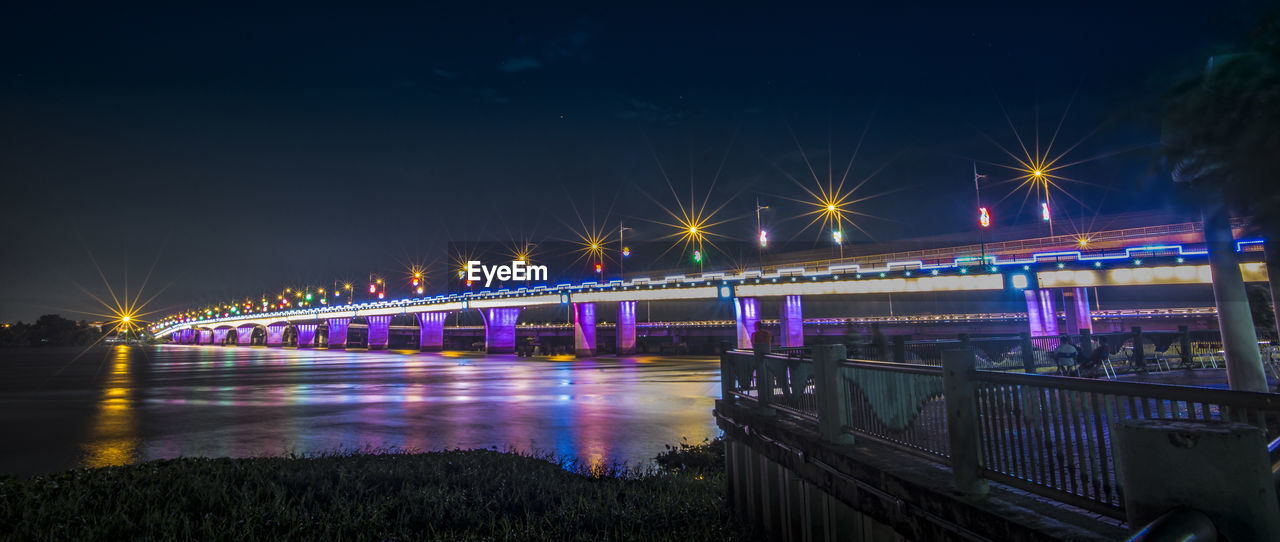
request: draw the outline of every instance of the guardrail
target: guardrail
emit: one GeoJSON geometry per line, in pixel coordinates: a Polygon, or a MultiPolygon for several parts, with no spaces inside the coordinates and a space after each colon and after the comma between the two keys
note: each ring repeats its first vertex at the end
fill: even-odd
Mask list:
{"type": "Polygon", "coordinates": [[[989,478],[1103,513],[1123,518],[1123,493],[1113,460],[1115,453],[1111,437],[1112,425],[1123,419],[1215,420],[1248,423],[1265,431],[1268,443],[1280,437],[1280,395],[1193,387],[1081,379],[976,370],[973,377],[977,392],[977,413],[983,424],[981,431],[986,473],[989,478]]]}
{"type": "Polygon", "coordinates": [[[820,345],[801,355],[726,350],[722,356],[722,397],[743,402],[765,413],[779,413],[815,424],[823,441],[847,442],[864,437],[951,466],[960,489],[978,487],[977,480],[988,479],[1115,518],[1124,518],[1123,484],[1116,471],[1111,427],[1125,419],[1151,419],[1242,422],[1261,428],[1272,448],[1280,447],[1280,394],[1251,392],[979,370],[971,349],[947,349],[943,367],[845,359],[842,345],[820,345]]]}

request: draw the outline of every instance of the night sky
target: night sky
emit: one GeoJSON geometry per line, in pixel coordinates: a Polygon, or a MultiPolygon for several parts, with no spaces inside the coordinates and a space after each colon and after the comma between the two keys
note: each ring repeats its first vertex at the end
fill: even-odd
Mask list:
{"type": "MultiPolygon", "coordinates": [[[[1043,145],[1070,104],[1055,149],[1063,149],[1089,135],[1068,157],[1116,154],[1072,167],[1065,175],[1092,183],[1066,187],[1088,206],[1060,197],[1061,212],[1076,217],[1163,206],[1166,200],[1155,188],[1168,181],[1157,157],[1159,97],[1171,84],[1200,70],[1207,56],[1243,41],[1260,7],[1253,3],[1163,3],[1140,7],[1116,1],[1087,9],[905,9],[900,12],[736,9],[506,10],[461,14],[435,9],[405,12],[9,12],[0,19],[0,224],[4,229],[0,274],[0,321],[29,320],[49,312],[101,311],[77,285],[103,297],[108,291],[92,266],[95,256],[112,287],[134,291],[156,261],[144,298],[159,293],[151,308],[185,307],[344,278],[360,283],[373,270],[397,278],[411,261],[443,260],[447,240],[568,239],[579,218],[627,222],[638,242],[668,234],[661,205],[677,206],[663,172],[688,204],[690,184],[700,200],[720,172],[709,199],[729,221],[713,231],[745,240],[755,234],[754,200],[770,206],[763,219],[775,238],[817,243],[821,231],[801,231],[804,193],[788,176],[815,185],[800,149],[820,177],[841,176],[864,129],[866,135],[846,185],[876,173],[856,194],[878,196],[855,208],[875,216],[857,221],[879,241],[976,229],[971,160],[1013,163],[985,134],[1012,151],[1019,145],[1000,106],[1031,145],[1038,115],[1043,145]]],[[[992,206],[998,227],[1037,219],[1018,194],[992,206]]],[[[1004,169],[979,165],[994,181],[1011,176],[1004,169]]],[[[984,188],[998,200],[1013,186],[984,188]]],[[[846,228],[858,243],[870,237],[846,228]]]]}

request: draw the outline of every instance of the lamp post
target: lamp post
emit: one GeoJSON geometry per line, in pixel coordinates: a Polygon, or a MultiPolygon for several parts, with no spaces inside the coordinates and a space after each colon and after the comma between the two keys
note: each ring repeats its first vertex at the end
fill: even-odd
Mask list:
{"type": "Polygon", "coordinates": [[[620,277],[623,282],[625,282],[625,277],[623,259],[629,256],[629,252],[624,244],[623,237],[623,232],[630,230],[632,229],[624,226],[622,221],[620,219],[618,232],[619,234],[619,249],[620,253],[619,262],[619,267],[620,277]]]}
{"type": "Polygon", "coordinates": [[[980,216],[979,220],[981,228],[980,233],[980,242],[982,261],[983,265],[986,266],[985,253],[985,230],[990,226],[990,216],[987,208],[983,206],[980,194],[979,181],[986,178],[986,175],[981,175],[976,172],[976,160],[973,164],[973,175],[975,191],[975,197],[980,216]]]}
{"type": "Polygon", "coordinates": [[[769,206],[761,206],[757,197],[756,205],[757,225],[757,229],[759,237],[758,259],[763,273],[763,250],[767,244],[767,232],[762,227],[760,212],[769,208],[769,206]]]}

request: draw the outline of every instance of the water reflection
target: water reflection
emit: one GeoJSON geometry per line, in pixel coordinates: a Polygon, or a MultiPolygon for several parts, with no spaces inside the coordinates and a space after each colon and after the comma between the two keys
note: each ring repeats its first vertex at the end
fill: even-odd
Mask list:
{"type": "Polygon", "coordinates": [[[254,347],[160,346],[143,357],[137,348],[113,351],[113,369],[105,383],[99,412],[88,437],[86,467],[176,456],[245,456],[393,447],[407,449],[493,448],[552,453],[590,466],[622,461],[640,465],[683,437],[697,442],[717,433],[711,413],[718,390],[718,363],[712,359],[603,358],[596,360],[531,360],[509,356],[470,356],[457,353],[425,354],[409,351],[355,352],[254,347]],[[136,378],[145,360],[145,384],[136,378]]]}
{"type": "Polygon", "coordinates": [[[134,387],[131,366],[131,347],[123,345],[115,346],[110,355],[110,372],[104,384],[98,407],[90,426],[88,442],[84,446],[85,451],[84,466],[97,467],[127,464],[136,461],[139,441],[137,423],[131,397],[134,387]]]}

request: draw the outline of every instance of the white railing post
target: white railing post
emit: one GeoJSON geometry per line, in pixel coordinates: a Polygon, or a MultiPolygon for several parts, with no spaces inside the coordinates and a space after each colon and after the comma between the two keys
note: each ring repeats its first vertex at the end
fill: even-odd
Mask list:
{"type": "Polygon", "coordinates": [[[842,345],[815,345],[813,349],[813,356],[815,391],[820,435],[824,441],[837,444],[851,444],[854,436],[843,431],[848,424],[849,404],[848,389],[840,373],[840,362],[846,358],[846,347],[842,345]]]}
{"type": "Polygon", "coordinates": [[[731,357],[731,346],[728,341],[720,341],[719,345],[721,357],[721,376],[722,400],[727,402],[735,399],[732,392],[734,387],[736,375],[731,357]]]}
{"type": "Polygon", "coordinates": [[[976,395],[976,389],[973,378],[975,371],[972,350],[947,350],[942,353],[944,392],[947,416],[947,429],[951,453],[951,464],[957,491],[965,494],[979,496],[988,493],[988,481],[982,477],[984,466],[981,444],[981,426],[978,419],[976,395]]]}

